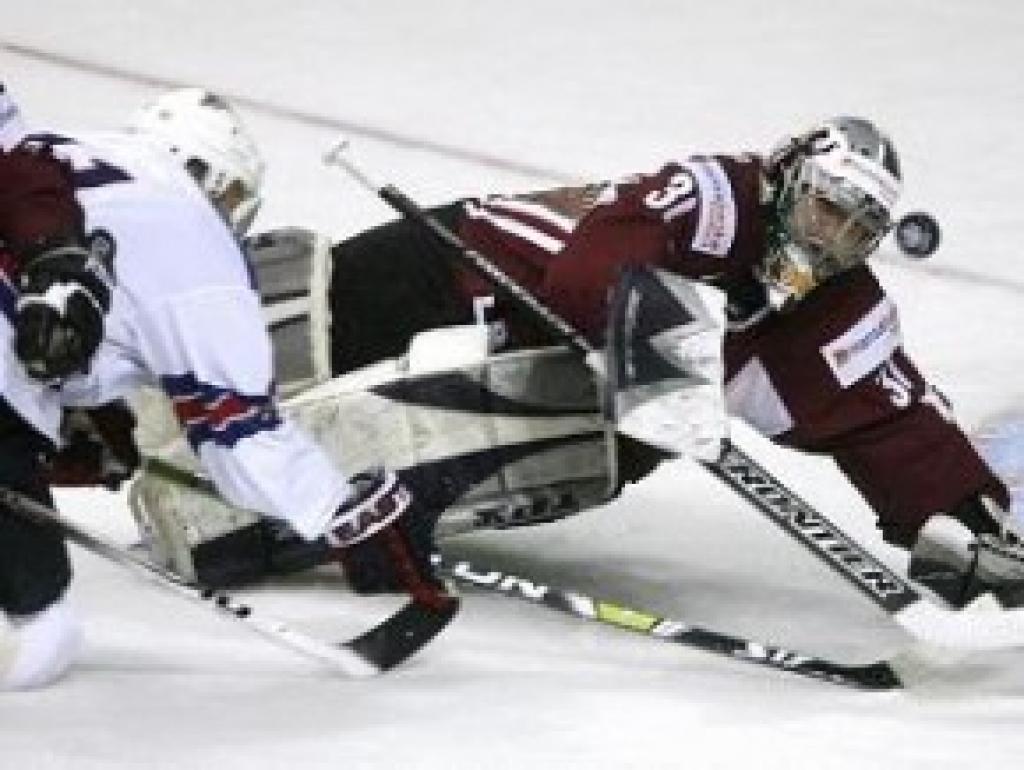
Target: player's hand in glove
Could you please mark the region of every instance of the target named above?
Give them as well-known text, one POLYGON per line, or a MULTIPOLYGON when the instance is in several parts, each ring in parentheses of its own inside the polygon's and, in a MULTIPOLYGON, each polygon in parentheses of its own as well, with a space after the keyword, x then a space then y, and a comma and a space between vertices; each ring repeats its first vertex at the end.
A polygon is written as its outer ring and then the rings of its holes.
POLYGON ((957 607, 963 607, 982 593, 991 592, 1007 607, 1024 607, 1024 536, 1009 510, 1009 500, 1002 489, 986 489, 969 496, 949 511, 934 514, 925 521, 912 545, 908 574, 957 607))
POLYGON ((50 461, 47 476, 49 483, 58 486, 102 486, 115 491, 140 467, 141 459, 133 434, 136 419, 124 401, 116 401, 91 409, 71 410, 66 413, 61 431, 65 444, 50 461))
POLYGON ((359 473, 350 480, 355 491, 336 513, 328 530, 327 541, 334 547, 354 590, 365 593, 403 589, 420 602, 439 609, 449 607, 455 600, 435 574, 429 559, 433 544, 426 529, 415 526, 425 519, 425 513, 416 502, 413 493, 392 473, 381 471, 359 473))
POLYGON ((86 372, 103 336, 104 317, 110 306, 110 291, 100 265, 85 248, 74 243, 67 242, 41 248, 26 260, 18 279, 20 293, 15 320, 15 352, 30 376, 44 381, 57 380, 79 372, 86 372))

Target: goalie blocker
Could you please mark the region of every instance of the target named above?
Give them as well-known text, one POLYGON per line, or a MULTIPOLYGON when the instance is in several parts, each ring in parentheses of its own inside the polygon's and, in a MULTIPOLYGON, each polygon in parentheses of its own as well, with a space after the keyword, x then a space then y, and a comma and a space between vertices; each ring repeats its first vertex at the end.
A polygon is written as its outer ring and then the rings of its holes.
MULTIPOLYGON (((261 235, 249 244, 275 347, 278 381, 283 393, 292 393, 281 406, 345 467, 388 466, 415 488, 431 516, 415 525, 439 538, 479 528, 501 529, 554 521, 606 502, 626 483, 646 475, 666 454, 617 434, 605 416, 611 409, 623 426, 640 433, 656 431, 664 448, 704 457, 715 454, 726 423, 721 398, 720 315, 715 298, 644 271, 631 275, 617 295, 608 365, 614 392, 606 390, 604 372, 594 372, 570 349, 555 347, 492 353, 493 330, 483 325, 453 326, 415 334, 403 356, 383 360, 331 380, 327 373, 329 315, 324 297, 330 262, 326 243, 299 229, 261 235), (663 319, 664 303, 677 303, 677 325, 647 324, 648 303, 657 302, 663 319), (671 388, 659 387, 659 380, 671 381, 671 388)), ((169 417, 159 420, 160 399, 148 399, 135 405, 147 414, 139 422, 149 427, 139 440, 150 460, 130 491, 130 504, 153 558, 191 580, 219 586, 312 567, 330 558, 325 544, 304 542, 285 527, 225 504, 197 474, 199 465, 169 417)))

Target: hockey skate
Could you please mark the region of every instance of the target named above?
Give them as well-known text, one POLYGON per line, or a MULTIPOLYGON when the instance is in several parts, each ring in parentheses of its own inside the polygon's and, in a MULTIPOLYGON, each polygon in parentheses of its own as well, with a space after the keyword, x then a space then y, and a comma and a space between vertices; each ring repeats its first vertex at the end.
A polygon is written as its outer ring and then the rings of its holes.
POLYGON ((1006 530, 1000 535, 984 534, 976 535, 961 521, 946 515, 937 515, 930 518, 921 530, 911 552, 908 575, 957 607, 964 607, 986 591, 992 593, 1004 607, 1024 607, 1024 547, 1020 538, 1006 530))

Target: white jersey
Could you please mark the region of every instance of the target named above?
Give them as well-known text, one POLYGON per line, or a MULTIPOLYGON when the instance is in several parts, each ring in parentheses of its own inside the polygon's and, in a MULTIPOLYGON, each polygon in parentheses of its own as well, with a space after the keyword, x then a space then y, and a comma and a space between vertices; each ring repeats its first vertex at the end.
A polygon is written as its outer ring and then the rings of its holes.
POLYGON ((0 150, 7 150, 16 145, 25 134, 25 127, 18 106, 10 97, 2 83, 0 83, 0 150))
POLYGON ((232 232, 192 180, 171 156, 130 135, 121 132, 82 138, 33 134, 74 164, 79 199, 86 214, 86 232, 111 246, 114 288, 103 341, 88 374, 66 381, 57 395, 65 405, 95 405, 123 396, 140 385, 157 385, 169 396, 188 440, 221 493, 233 504, 287 521, 304 537, 319 536, 332 513, 348 495, 349 486, 324 453, 308 436, 278 413, 274 396, 272 353, 250 267, 232 232))

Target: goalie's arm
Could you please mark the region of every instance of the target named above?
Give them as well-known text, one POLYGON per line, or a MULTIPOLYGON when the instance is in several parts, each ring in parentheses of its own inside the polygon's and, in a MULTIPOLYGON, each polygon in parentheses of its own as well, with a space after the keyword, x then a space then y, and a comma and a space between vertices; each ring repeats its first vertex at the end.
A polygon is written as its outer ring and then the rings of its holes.
MULTIPOLYGON (((901 546, 909 547, 926 520, 936 513, 952 513, 973 498, 983 495, 990 497, 1005 509, 1009 506, 1009 491, 980 455, 952 415, 949 404, 926 382, 902 350, 897 350, 892 359, 881 369, 876 377, 865 380, 858 392, 849 394, 850 412, 856 412, 868 397, 876 407, 875 419, 833 437, 822 445, 876 513, 885 540, 901 546)), ((816 449, 818 445, 811 443, 807 448, 816 449)))

